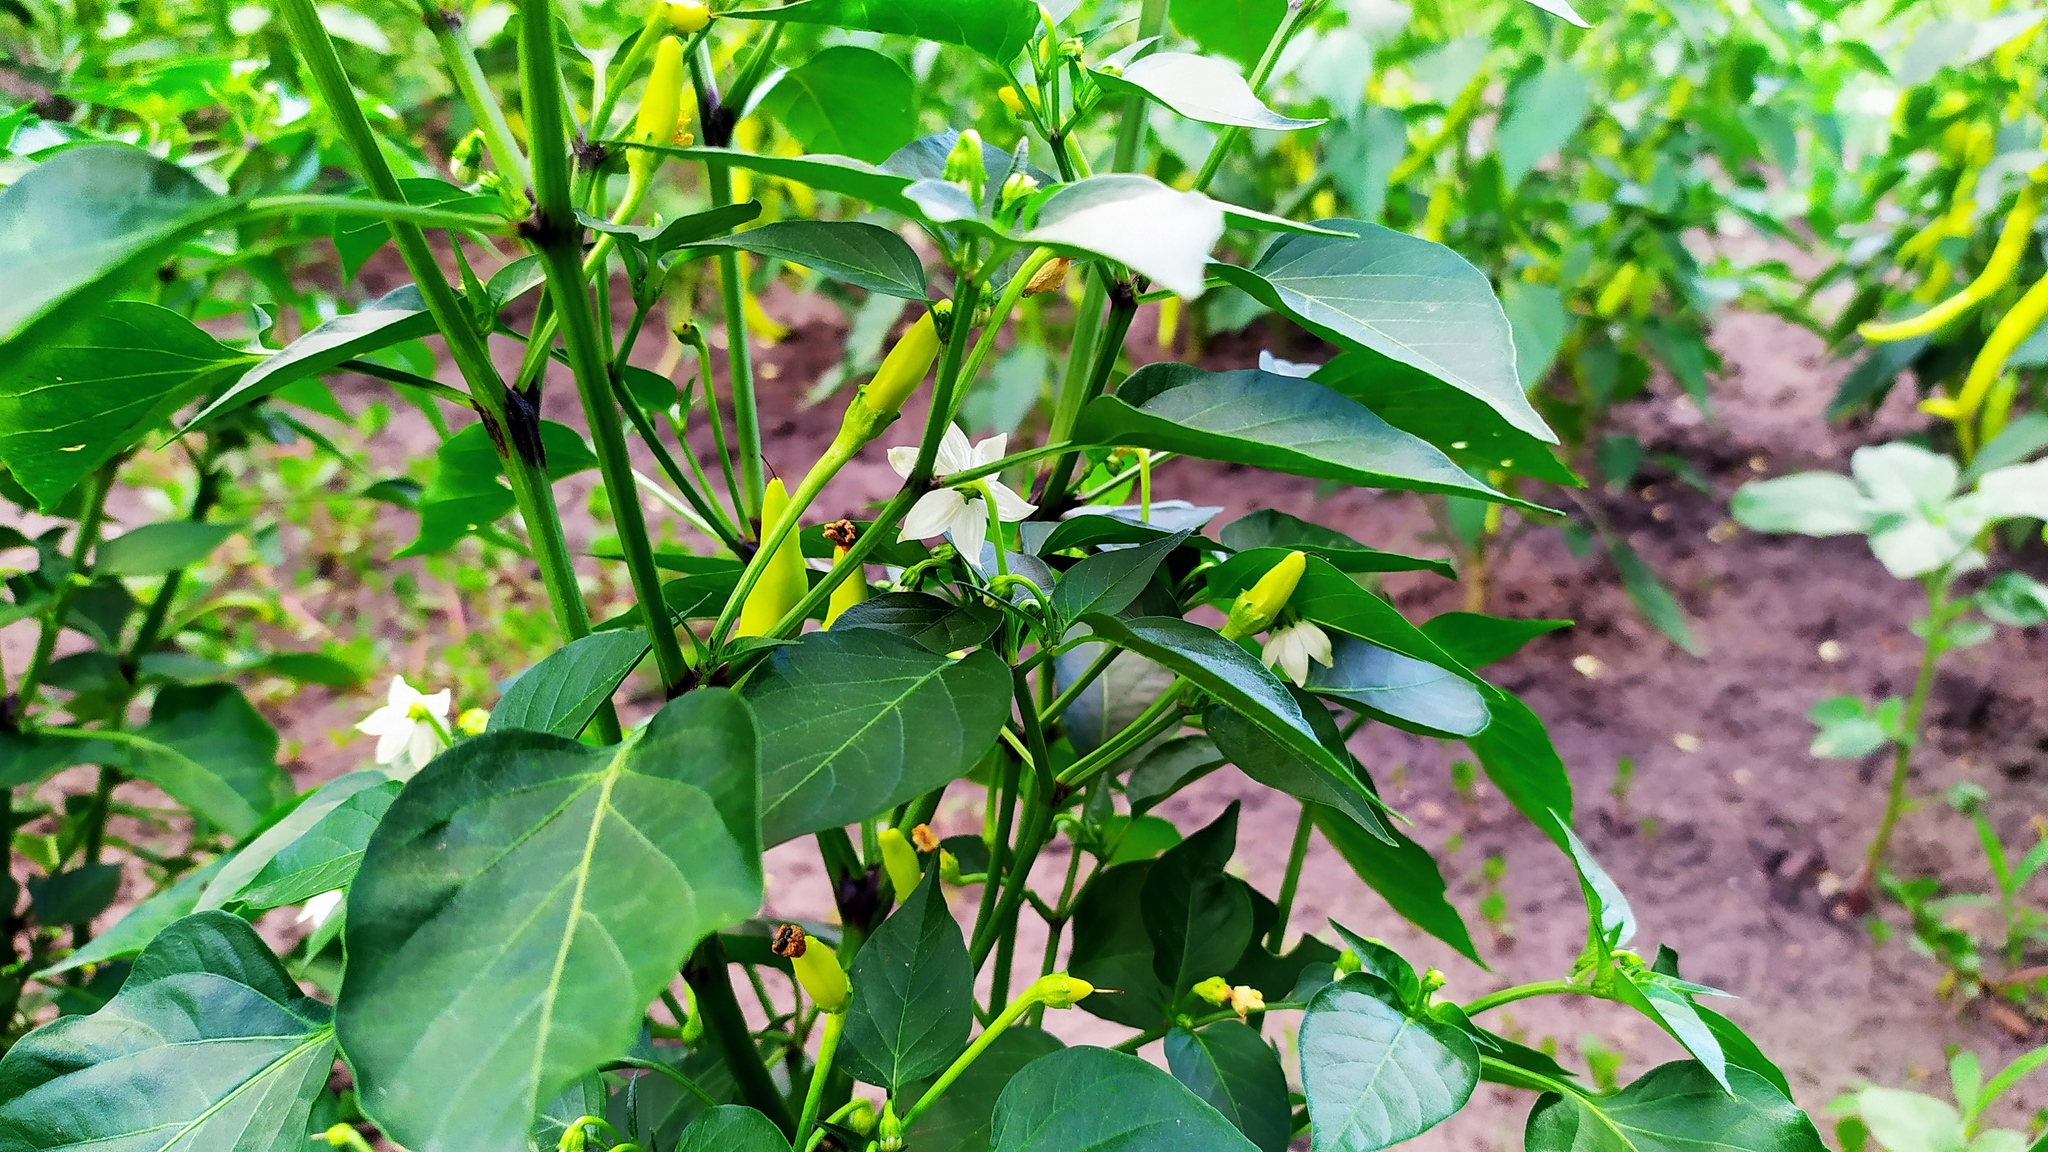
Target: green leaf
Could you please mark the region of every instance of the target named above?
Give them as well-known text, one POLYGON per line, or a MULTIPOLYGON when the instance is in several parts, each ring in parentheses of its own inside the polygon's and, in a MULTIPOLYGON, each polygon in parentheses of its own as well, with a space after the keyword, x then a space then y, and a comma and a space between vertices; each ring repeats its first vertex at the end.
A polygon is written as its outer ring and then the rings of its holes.
POLYGON ((45 926, 88 925, 111 905, 120 888, 122 871, 118 864, 83 864, 64 871, 30 879, 27 886, 37 922, 45 926))
POLYGON ((1153 972, 1176 1003, 1199 981, 1230 971, 1252 940, 1253 922, 1251 903, 1245 888, 1223 872, 1235 850, 1239 803, 1235 801, 1214 821, 1159 857, 1146 879, 1140 899, 1146 933, 1152 944, 1153 972))
POLYGON ((1217 275, 1269 306, 1285 312, 1318 335, 1412 367, 1486 403, 1512 426, 1543 443, 1558 440, 1523 394, 1515 364, 1511 329, 1486 276, 1450 248, 1371 224, 1352 221, 1318 221, 1321 226, 1353 233, 1349 238, 1309 235, 1281 235, 1249 269, 1217 264, 1217 275))
POLYGON ((215 417, 265 397, 298 380, 324 375, 345 361, 376 350, 429 335, 436 328, 416 285, 407 284, 363 306, 358 311, 338 316, 295 339, 283 349, 256 364, 187 424, 187 430, 203 427, 215 417))
POLYGON ((753 721, 738 696, 704 688, 672 702, 628 745, 596 750, 556 736, 514 730, 474 737, 436 759, 408 784, 376 830, 350 892, 346 945, 349 963, 338 1006, 338 1026, 355 1072, 361 1106, 395 1140, 419 1152, 521 1147, 534 1111, 579 1077, 629 1048, 652 1001, 703 937, 753 915, 763 893, 757 817, 759 758, 753 721))
POLYGON ((1311 661, 1307 689, 1320 695, 1339 699, 1380 720, 1411 731, 1450 738, 1470 737, 1481 732, 1491 720, 1486 700, 1479 688, 1456 672, 1346 635, 1333 638, 1331 666, 1324 667, 1311 661))
POLYGON ((647 632, 639 628, 594 633, 571 642, 514 678, 492 713, 486 730, 527 729, 575 739, 602 704, 608 701, 650 648, 647 632))
POLYGON ((1003 661, 984 649, 957 661, 929 652, 914 642, 869 627, 814 633, 775 651, 742 688, 762 724, 763 840, 769 845, 867 818, 962 776, 992 746, 1011 709, 1012 680, 1003 661))
MULTIPOLYGON (((167 422, 177 409, 241 372, 255 357, 226 346, 175 312, 140 302, 112 301, 66 327, 43 325, 17 349, 0 352, 0 459, 18 482, 50 513, 84 477, 167 422)), ((0 250, 6 244, 4 206, 0 206, 0 250)))
MULTIPOLYGON (((905 1130, 906 1146, 925 1152, 989 1152, 994 1109, 1004 1087, 1029 1063, 1064 1048, 1058 1039, 1035 1027, 1015 1025, 1001 1033, 930 1108, 905 1130)), ((929 1080, 900 1093, 905 1099, 919 1099, 930 1088, 929 1080)))
POLYGON ((1550 1094, 1541 1098, 1529 1117, 1524 1141, 1529 1152, 1692 1152, 1704 1146, 1758 1152, 1822 1152, 1824 1146, 1811 1120, 1763 1078, 1745 1069, 1731 1069, 1732 1096, 1694 1061, 1663 1064, 1610 1097, 1550 1094))
POLYGON ((1126 778, 1124 792, 1133 812, 1141 815, 1185 786, 1223 764, 1228 759, 1208 736, 1192 735, 1169 739, 1155 746, 1142 757, 1126 778))
POLYGON ((1533 75, 1515 84, 1509 95, 1505 114, 1495 136, 1495 148, 1508 188, 1513 189, 1543 159, 1555 153, 1573 138, 1590 109, 1589 84, 1580 68, 1564 60, 1552 60, 1533 75))
POLYGON ((1107 867, 1086 887, 1073 916, 1073 945, 1068 961, 1069 972, 1101 988, 1118 990, 1090 995, 1078 1004, 1092 1015, 1132 1028, 1147 1029, 1167 1018, 1171 993, 1154 972, 1154 946, 1145 925, 1143 895, 1151 870, 1158 866, 1156 860, 1107 867))
POLYGON ((1016 1074, 1001 1094, 994 1113, 992 1152, 1245 1152, 1255 1148, 1234 1125, 1169 1075, 1141 1058, 1100 1048, 1084 1047, 1064 1049, 1033 1061, 1016 1074))
POLYGON ((1324 747, 1287 687, 1247 651, 1210 629, 1175 617, 1153 616, 1128 619, 1094 614, 1084 621, 1103 639, 1147 657, 1184 677, 1257 725, 1293 751, 1341 778, 1346 768, 1324 747))
MULTIPOLYGON (((423 177, 406 177, 397 181, 403 201, 411 205, 435 207, 450 211, 489 215, 503 213, 504 206, 498 195, 473 192, 439 179, 423 177)), ((352 215, 334 217, 332 239, 345 279, 352 280, 373 255, 390 240, 389 225, 382 219, 352 215)), ((379 200, 371 190, 361 189, 351 194, 355 199, 379 200)), ((355 14, 346 9, 329 5, 323 14, 340 13, 355 14)))
POLYGON ((1003 623, 1000 611, 978 603, 955 604, 926 592, 892 592, 872 597, 846 610, 833 624, 833 630, 868 628, 889 632, 910 639, 934 654, 943 655, 980 645, 1003 623))
POLYGON ((1694 1004, 1694 1010, 1716 1038, 1730 1066, 1745 1069, 1764 1078, 1789 1099, 1789 1084, 1784 1074, 1733 1021, 1711 1010, 1694 1004))
POLYGON ((1215 749, 1255 781, 1303 801, 1323 804, 1347 814, 1359 827, 1373 837, 1387 842, 1391 835, 1379 812, 1383 806, 1351 757, 1325 707, 1311 698, 1297 695, 1297 702, 1327 751, 1349 770, 1334 774, 1319 760, 1309 760, 1236 712, 1220 707, 1210 708, 1204 721, 1215 749))
POLYGON ((1488 707, 1491 718, 1486 730, 1466 741, 1490 780, 1520 812, 1562 847, 1566 847, 1551 814, 1555 813, 1569 822, 1575 801, 1570 778, 1540 718, 1517 697, 1495 688, 1488 693, 1488 707))
POLYGON ((109 929, 95 936, 83 947, 39 972, 39 978, 47 979, 85 966, 132 958, 141 954, 161 932, 193 912, 200 894, 211 880, 226 864, 229 858, 224 856, 181 878, 171 887, 151 896, 132 909, 109 929))
POLYGON ((1568 852, 1578 873, 1589 918, 1608 948, 1625 947, 1634 937, 1637 927, 1633 912, 1625 896, 1562 817, 1556 817, 1553 824, 1562 834, 1568 852))
POLYGON ((202 562, 229 537, 241 530, 242 524, 212 523, 179 520, 153 523, 130 530, 99 545, 94 551, 93 566, 96 573, 121 577, 149 577, 176 571, 202 562))
MULTIPOLYGON (((283 853, 314 834, 314 830, 347 801, 367 792, 375 795, 375 811, 354 847, 358 857, 378 814, 382 814, 399 790, 399 783, 381 770, 371 769, 346 774, 321 786, 232 855, 196 901, 194 911, 224 908, 239 901, 256 910, 293 903, 346 884, 315 888, 299 898, 266 903, 245 897, 244 890, 283 853)), ((323 840, 332 836, 332 830, 320 834, 323 840)))
POLYGON ((771 223, 731 236, 692 245, 695 250, 728 249, 741 250, 809 268, 835 280, 894 297, 923 301, 927 292, 924 270, 914 250, 896 233, 876 225, 857 221, 792 220, 771 223))
POLYGON ((934 859, 925 878, 859 950, 849 973, 853 992, 845 1026, 842 1059, 855 1078, 898 1092, 908 1084, 942 1072, 967 1046, 974 1019, 974 969, 960 929, 945 901, 934 859))
POLYGON ((1178 1026, 1168 1033, 1164 1043, 1168 1064, 1175 1078, 1235 1125, 1261 1152, 1285 1152, 1291 1136, 1292 1122, 1286 1078, 1276 1053, 1258 1033, 1240 1021, 1224 1021, 1193 1032, 1178 1026))
POLYGON ((1249 67, 1260 58, 1270 40, 1279 28, 1287 10, 1286 0, 1174 0, 1169 9, 1174 27, 1197 42, 1205 51, 1225 55, 1249 67))
POLYGON ((1527 0, 1534 6, 1541 10, 1556 16, 1580 28, 1592 27, 1574 8, 1567 0, 1527 0))
POLYGON ((1074 438, 1084 443, 1146 448, 1247 465, 1362 486, 1460 494, 1494 500, 1508 499, 1464 471, 1429 443, 1390 426, 1364 406, 1314 381, 1251 369, 1211 372, 1185 364, 1157 363, 1138 369, 1110 396, 1096 398, 1083 410, 1074 438))
POLYGON ((1434 858, 1429 852, 1397 829, 1390 829, 1391 846, 1369 835, 1333 808, 1318 805, 1311 812, 1316 826, 1358 877, 1382 897, 1399 915, 1452 947, 1475 963, 1482 963, 1461 915, 1447 899, 1445 882, 1434 858))
POLYGON ((0 266, 9 269, 11 289, 0 302, 0 364, 19 360, 31 346, 20 342, 34 330, 38 339, 89 311, 123 285, 166 258, 182 240, 207 228, 240 206, 213 193, 188 171, 139 149, 119 144, 90 144, 65 150, 30 168, 0 194, 0 266))
POLYGON ((1725 1090, 1734 1091, 1728 1079, 1728 1061, 1713 1030, 1708 1026, 1689 997, 1641 969, 1629 969, 1614 984, 1618 1000, 1634 1008, 1660 1027, 1690 1053, 1725 1090))
MULTIPOLYGON (((918 128, 914 81, 901 65, 889 57, 866 48, 841 44, 819 51, 783 76, 762 100, 761 110, 784 126, 808 152, 841 154, 872 162, 882 161, 915 136, 918 128)), ((818 222, 793 222, 815 226, 818 222)))
POLYGON ((1316 371, 1311 378, 1363 404, 1387 423, 1432 444, 1466 469, 1482 475, 1496 470, 1575 488, 1585 486, 1546 441, 1519 428, 1488 402, 1416 368, 1391 362, 1374 352, 1346 351, 1316 371))
POLYGON ((1060 620, 1071 621, 1093 612, 1113 614, 1123 611, 1144 592, 1167 557, 1193 534, 1184 530, 1142 545, 1100 553, 1083 559, 1061 575, 1052 593, 1052 606, 1060 620))
MULTIPOLYGON (((495 521, 512 511, 516 502, 503 474, 503 463, 483 423, 471 424, 444 441, 436 453, 435 474, 419 498, 420 532, 415 541, 397 554, 398 558, 442 552, 467 536, 488 532, 495 521)), ((597 465, 595 457, 575 431, 557 422, 541 421, 541 437, 549 478, 557 480, 597 465)))
POLYGON ((1792 533, 1813 536, 1861 535, 1873 529, 1876 520, 1867 500, 1851 478, 1837 473, 1814 471, 1747 483, 1737 490, 1730 503, 1730 514, 1740 525, 1753 531, 1769 533, 1792 533))
POLYGON ((333 1070, 335 1041, 327 1007, 305 997, 253 929, 238 917, 216 911, 185 917, 163 930, 136 962, 117 996, 90 1016, 68 1016, 25 1037, 0 1058, 0 1146, 11 1152, 51 1152, 88 1147, 151 1152, 205 1148, 257 1152, 298 1152, 306 1145, 307 1118, 333 1070))
POLYGON ((1273 509, 1258 509, 1222 527, 1218 539, 1227 548, 1239 551, 1268 547, 1310 552, 1325 559, 1340 572, 1351 573, 1427 570, 1452 580, 1456 573, 1448 561, 1413 557, 1373 549, 1341 533, 1273 509))
MULTIPOLYGON (((1288 608, 1320 626, 1352 635, 1408 657, 1464 673, 1475 682, 1479 682, 1383 598, 1371 592, 1319 556, 1310 555, 1288 608)), ((1284 557, 1284 551, 1275 547, 1243 551, 1209 571, 1211 597, 1223 604, 1248 587, 1284 557)))
POLYGON ((1109 173, 1085 178, 1057 189, 1039 206, 1034 227, 1020 238, 1023 242, 1048 246, 1073 254, 1102 256, 1130 267, 1187 300, 1204 293, 1206 260, 1224 231, 1224 208, 1200 192, 1176 190, 1147 175, 1131 173, 1109 173))
POLYGON ((789 1141, 766 1115, 752 1108, 735 1105, 720 1105, 706 1110, 690 1122, 676 1147, 676 1152, 790 1152, 789 1141))
POLYGON ((1615 534, 1602 532, 1601 536, 1620 576, 1625 592, 1644 619, 1685 652, 1696 657, 1705 650, 1694 636, 1684 613, 1671 592, 1624 538, 1615 534))
POLYGON ((1216 59, 1188 53, 1156 52, 1126 65, 1119 74, 1099 70, 1094 74, 1098 85, 1110 92, 1134 93, 1149 97, 1187 119, 1212 124, 1272 130, 1310 129, 1326 122, 1322 119, 1297 119, 1276 113, 1262 101, 1235 67, 1216 59))
POLYGON ((1501 285, 1500 298, 1514 334, 1518 375, 1526 391, 1535 389, 1547 379, 1574 324, 1574 318, 1565 301, 1563 292, 1555 285, 1509 277, 1501 285))
POLYGON ((1851 1096, 1856 1116, 1887 1151, 1912 1152, 1962 1152, 1973 1147, 1963 1117, 1946 1101, 1911 1090, 1868 1086, 1851 1096))
POLYGON ((819 24, 847 29, 906 35, 971 48, 1001 65, 1008 65, 1039 32, 1038 7, 1029 0, 801 0, 779 7, 726 11, 725 16, 819 24))
POLYGON ((1433 618, 1420 626, 1421 632, 1466 668, 1477 668, 1511 656, 1531 640, 1572 625, 1573 621, 1546 619, 1512 619, 1467 612, 1448 612, 1433 618))
POLYGON ((263 813, 284 798, 289 783, 275 763, 279 735, 236 688, 227 685, 167 686, 156 698, 149 723, 137 732, 46 729, 42 735, 82 741, 83 748, 71 762, 93 761, 118 768, 158 786, 178 802, 233 836, 247 833, 257 825, 263 813))
MULTIPOLYGON (((798 157, 784 157, 719 148, 637 145, 643 149, 683 160, 735 167, 859 199, 876 208, 890 210, 915 219, 922 215, 917 205, 903 194, 918 178, 886 170, 854 157, 820 154, 798 157)), ((726 13, 735 17, 743 13, 726 13)))
POLYGON ((1311 1121, 1311 1148, 1316 1152, 1375 1152, 1418 1136, 1462 1109, 1479 1081, 1480 1063, 1478 1047, 1463 1030, 1429 1019, 1410 1018, 1393 1001, 1393 990, 1378 977, 1356 973, 1325 987, 1314 996, 1301 1022, 1299 1037, 1302 1079, 1311 1121))

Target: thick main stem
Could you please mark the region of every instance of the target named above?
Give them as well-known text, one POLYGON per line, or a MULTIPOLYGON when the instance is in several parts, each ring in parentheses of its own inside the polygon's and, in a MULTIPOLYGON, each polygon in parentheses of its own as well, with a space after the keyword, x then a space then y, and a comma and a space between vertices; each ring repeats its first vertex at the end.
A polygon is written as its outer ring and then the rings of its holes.
POLYGON ((785 1100, 762 1060, 730 982, 729 966, 719 937, 713 935, 700 945, 683 973, 694 993, 710 1039, 718 1046, 744 1100, 750 1106, 764 1113, 787 1136, 795 1135, 796 1123, 785 1100))

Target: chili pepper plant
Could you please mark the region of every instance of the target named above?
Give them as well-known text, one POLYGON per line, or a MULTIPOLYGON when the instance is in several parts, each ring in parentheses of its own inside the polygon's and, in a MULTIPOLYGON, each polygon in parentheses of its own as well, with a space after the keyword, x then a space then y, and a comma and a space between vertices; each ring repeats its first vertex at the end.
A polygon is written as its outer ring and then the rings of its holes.
POLYGON ((25 794, 70 764, 99 770, 92 800, 67 803, 28 918, 9 894, 10 980, 48 992, 10 1009, 26 1030, 0 1059, 0 1148, 398 1146, 419 1152, 607 1148, 978 1150, 1389 1148, 1463 1110, 1483 1080, 1529 1093, 1528 1148, 1821 1148, 1779 1071, 1662 949, 1635 951, 1636 913, 1572 830, 1572 784, 1535 713, 1476 671, 1555 625, 1458 612, 1414 625, 1363 581, 1383 572, 1450 570, 1266 510, 1202 534, 1208 514, 1156 492, 1162 454, 1536 510, 1488 477, 1549 456, 1556 436, 1522 391, 1510 326, 1487 276, 1443 244, 1352 219, 1299 220, 1208 194, 1270 112, 1259 94, 1314 4, 1290 5, 1246 73, 1174 39, 1163 0, 1054 11, 1020 0, 809 1, 775 8, 656 4, 625 37, 587 54, 550 0, 520 0, 513 75, 486 70, 450 13, 423 7, 431 55, 473 125, 441 181, 395 172, 393 155, 313 0, 281 0, 274 81, 317 124, 317 165, 236 172, 85 133, 33 155, 0 198, 0 451, 15 485, 45 513, 77 515, 44 537, 37 576, 10 589, 44 639, 15 684, 0 778, 25 794), (70 630, 139 667, 173 647, 175 628, 91 628, 93 598, 136 589, 175 607, 186 548, 127 562, 155 534, 182 546, 221 526, 196 498, 181 519, 100 540, 103 503, 138 450, 165 434, 207 462, 243 427, 319 404, 320 378, 367 371, 458 421, 416 506, 424 542, 487 535, 531 556, 560 645, 510 683, 487 718, 399 680, 368 721, 379 764, 292 796, 258 717, 189 714, 189 692, 128 674, 110 699, 48 692, 50 654, 70 630), (1480 960, 1437 866, 1346 745, 1369 722, 1466 742, 1490 779, 1573 863, 1586 911, 1585 949, 1551 979, 1472 994, 1377 942, 1367 921, 1298 930, 1291 913, 1311 838, 1320 833, 1395 916, 1480 960), (283 343, 228 347, 148 287, 154 270, 281 217, 386 236, 413 282, 283 343), (785 261, 898 310, 901 331, 816 461, 771 479, 750 337, 749 261, 785 261), (1329 380, 1173 363, 1121 370, 1122 340, 1142 300, 1200 297, 1213 280, 1246 292, 1341 349, 1352 370, 1329 380), (130 778, 154 784, 188 813, 205 860, 100 933, 40 893, 105 881, 106 793, 130 778), (1502 1006, 1558 994, 1643 1014, 1686 1054, 1609 1093, 1488 1025, 1502 1006), (1079 288, 1044 437, 971 441, 954 422, 1025 300, 1079 288), (1160 819, 1159 806, 1225 764, 1301 804, 1285 874, 1244 880, 1227 869, 1241 834, 1237 804, 1187 830, 1160 819), (902 109, 828 77, 901 74, 893 50, 977 79, 1011 126, 931 132, 864 158, 902 109), (830 924, 763 919, 765 849, 795 840, 815 846, 838 914, 830 924), (586 559, 568 549, 556 484, 595 469, 615 534, 586 559), (880 506, 825 523, 824 485, 864 455, 903 477, 880 506), (1147 174, 1156 122, 1216 128, 1206 161, 1178 188, 1147 174), (760 108, 840 148, 734 146, 760 108), (581 579, 592 563, 625 577, 632 609, 594 621, 581 579), (614 694, 644 661, 667 701, 649 716, 622 715, 614 694), (295 906, 318 925, 280 955, 252 919, 295 906), (445 350, 447 378, 375 358, 428 334, 445 350), (942 800, 983 796, 979 831, 937 837, 942 800), (1072 1011, 1126 1030, 1107 1047, 1060 1040, 1072 1011), (687 385, 630 359, 669 329, 687 385), (544 389, 573 386, 580 427, 541 419, 544 389), (762 222, 761 181, 815 212, 762 222), (1027 916, 1046 924, 1043 954, 1019 955, 1027 916), (1035 878, 1050 849, 1069 861, 1056 886, 1035 878))

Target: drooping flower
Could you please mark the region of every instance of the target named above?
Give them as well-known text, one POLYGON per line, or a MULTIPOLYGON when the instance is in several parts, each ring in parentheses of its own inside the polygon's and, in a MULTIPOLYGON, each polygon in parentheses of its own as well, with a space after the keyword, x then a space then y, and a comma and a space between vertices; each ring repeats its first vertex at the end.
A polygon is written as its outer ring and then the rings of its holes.
POLYGON ((1330 638, 1317 626, 1306 620, 1299 620, 1291 624, 1271 630, 1262 649, 1262 660, 1269 667, 1277 667, 1298 686, 1305 688, 1311 659, 1325 667, 1332 665, 1332 650, 1330 638))
MULTIPOLYGON (((941 487, 923 495, 905 518, 898 540, 923 540, 946 534, 963 557, 977 566, 988 528, 988 500, 992 500, 1001 522, 1021 521, 1037 509, 994 476, 987 476, 961 488, 941 487)), ((981 467, 1001 460, 1006 453, 1008 434, 999 434, 972 445, 957 425, 949 425, 935 457, 935 471, 943 485, 945 476, 981 467)), ((907 478, 914 468, 919 450, 912 445, 889 449, 889 464, 899 475, 907 478)))
POLYGON ((438 754, 447 742, 445 722, 452 703, 452 692, 445 689, 431 695, 422 694, 401 676, 395 676, 390 685, 386 704, 374 711, 355 727, 358 731, 378 738, 375 759, 379 765, 400 765, 407 771, 416 771, 438 754))

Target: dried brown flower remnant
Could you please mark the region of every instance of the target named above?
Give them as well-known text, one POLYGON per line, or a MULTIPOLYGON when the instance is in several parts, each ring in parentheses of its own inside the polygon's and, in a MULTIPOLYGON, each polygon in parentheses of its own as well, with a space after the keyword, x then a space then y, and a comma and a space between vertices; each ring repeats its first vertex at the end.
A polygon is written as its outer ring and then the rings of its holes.
POLYGON ((775 930, 771 943, 771 950, 778 956, 788 959, 795 959, 804 955, 808 947, 808 940, 802 928, 794 924, 783 924, 775 930))
POLYGON ((839 548, 850 548, 856 542, 858 535, 857 526, 850 520, 842 519, 825 525, 821 531, 826 541, 839 548))
POLYGON ((1065 257, 1056 257, 1041 267, 1032 277, 1025 289, 1025 295, 1034 296, 1056 291, 1062 287, 1071 266, 1071 261, 1065 257))
POLYGON ((928 853, 938 850, 940 846, 940 840, 927 824, 917 824, 911 831, 912 842, 919 852, 928 853))

